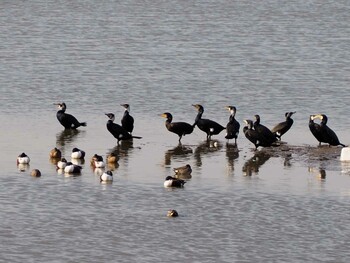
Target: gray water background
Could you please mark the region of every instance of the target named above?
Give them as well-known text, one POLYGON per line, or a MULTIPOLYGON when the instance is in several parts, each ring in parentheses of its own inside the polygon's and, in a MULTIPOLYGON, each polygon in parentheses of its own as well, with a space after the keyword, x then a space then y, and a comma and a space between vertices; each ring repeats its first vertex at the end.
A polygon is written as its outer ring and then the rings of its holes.
POLYGON ((227 105, 235 105, 238 110, 236 118, 241 121, 259 113, 263 124, 270 127, 283 120, 285 111, 296 111, 293 129, 282 138, 290 144, 308 147, 318 145, 307 128, 309 114, 326 113, 330 124, 344 144, 350 144, 348 110, 350 75, 350 3, 345 1, 130 1, 1 1, 0 6, 0 88, 1 92, 0 115, 1 128, 0 145, 1 170, 0 175, 0 261, 5 262, 322 262, 348 262, 350 258, 349 247, 350 221, 348 212, 350 179, 348 166, 337 161, 329 163, 321 158, 309 164, 292 159, 268 157, 258 164, 259 170, 245 177, 244 167, 254 155, 253 147, 240 132, 237 151, 225 144, 224 132, 215 137, 218 146, 205 143, 205 135, 198 129, 182 139, 185 151, 179 152, 177 136, 166 131, 161 113, 168 111, 174 115, 174 121, 193 122, 196 113, 191 104, 200 103, 205 107, 204 116, 225 125, 228 119, 227 105), (144 138, 118 146, 106 129, 106 112, 114 112, 118 122, 123 112, 120 103, 129 103, 136 123, 134 133, 144 138), (68 177, 58 173, 48 158, 49 151, 57 145, 67 158, 73 146, 84 149, 87 153, 82 176, 68 177), (114 184, 104 186, 89 165, 89 160, 94 153, 105 155, 112 151, 120 151, 120 161, 114 172, 114 184), (65 101, 69 112, 89 124, 74 134, 66 135, 55 117, 56 109, 52 103, 65 101), (183 189, 168 190, 163 187, 163 179, 172 173, 172 168, 186 164, 193 166, 193 176, 183 189), (15 165, 16 156, 24 151, 31 157, 30 167, 23 173, 15 165), (39 168, 43 174, 41 178, 32 178, 29 174, 32 168, 39 168), (179 218, 166 218, 166 211, 173 208, 179 212, 179 218), (320 180, 317 173, 321 168, 327 173, 326 180, 320 180))

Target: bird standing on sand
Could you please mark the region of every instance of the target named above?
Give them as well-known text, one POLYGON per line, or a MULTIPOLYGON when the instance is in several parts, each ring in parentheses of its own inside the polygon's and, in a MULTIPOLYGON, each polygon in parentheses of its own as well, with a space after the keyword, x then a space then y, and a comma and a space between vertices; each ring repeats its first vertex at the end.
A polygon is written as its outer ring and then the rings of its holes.
POLYGON ((134 119, 130 114, 130 105, 128 104, 121 104, 121 106, 125 108, 125 110, 123 116, 121 120, 122 127, 128 132, 129 132, 131 135, 134 128, 134 119))
POLYGON ((56 116, 61 125, 64 126, 65 129, 76 129, 81 126, 86 126, 86 122, 80 122, 72 115, 65 113, 66 109, 66 105, 63 101, 62 103, 56 103, 53 105, 57 105, 59 110, 57 111, 56 116))
POLYGON ((269 144, 267 145, 271 146, 271 144, 277 141, 277 139, 275 135, 265 126, 261 124, 260 123, 260 116, 258 115, 256 115, 254 116, 256 120, 255 121, 253 124, 254 130, 258 132, 260 136, 260 144, 263 140, 264 144, 269 144))
POLYGON ((239 132, 240 126, 239 122, 235 119, 236 109, 236 107, 232 106, 226 106, 225 108, 231 113, 229 119, 229 121, 226 126, 226 135, 225 137, 227 140, 228 143, 230 139, 235 139, 235 144, 237 144, 237 140, 239 132))
POLYGON ((194 104, 196 105, 191 105, 196 108, 198 112, 197 117, 196 115, 194 126, 197 125, 198 128, 207 134, 207 140, 210 140, 212 135, 216 135, 220 133, 221 131, 225 129, 225 127, 224 127, 218 123, 209 119, 202 119, 202 116, 204 112, 204 110, 203 106, 199 104, 194 104))
POLYGON ((285 115, 286 119, 285 121, 278 124, 273 128, 272 127, 271 131, 275 136, 277 138, 280 140, 281 140, 282 135, 286 133, 291 127, 292 126, 294 121, 291 118, 292 115, 296 113, 297 112, 286 112, 285 115))
POLYGON ((189 123, 183 122, 172 122, 173 117, 171 113, 167 112, 166 112, 162 114, 161 113, 161 117, 166 118, 165 125, 168 130, 169 131, 174 133, 178 135, 179 137, 179 142, 181 142, 182 136, 186 136, 184 135, 193 133, 194 125, 190 125, 189 123))

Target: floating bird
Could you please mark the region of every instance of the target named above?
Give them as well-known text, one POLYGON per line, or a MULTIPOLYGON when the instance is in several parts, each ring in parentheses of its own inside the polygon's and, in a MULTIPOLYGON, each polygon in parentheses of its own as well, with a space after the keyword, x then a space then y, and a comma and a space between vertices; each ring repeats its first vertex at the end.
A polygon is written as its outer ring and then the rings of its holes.
POLYGON ((243 132, 246 138, 255 145, 256 149, 260 146, 263 147, 268 147, 272 145, 272 142, 269 141, 259 133, 255 130, 253 128, 253 121, 251 120, 244 120, 246 126, 243 127, 243 132))
POLYGON ((235 144, 237 144, 237 140, 239 132, 240 126, 239 122, 235 119, 236 109, 236 107, 232 106, 226 106, 225 108, 229 110, 231 114, 229 118, 229 121, 226 126, 226 134, 225 138, 227 139, 227 143, 230 139, 235 139, 235 144))
POLYGON ((29 156, 27 156, 24 152, 20 154, 17 158, 17 164, 29 164, 30 160, 29 156))
POLYGON ((344 147, 346 146, 340 142, 337 136, 333 130, 327 126, 327 123, 328 119, 326 115, 322 114, 318 114, 316 115, 311 115, 309 121, 309 128, 312 133, 317 140, 319 141, 319 145, 321 145, 322 141, 324 143, 328 143, 330 147, 331 146, 335 146, 340 145, 344 147), (314 123, 314 119, 316 119, 317 118, 321 120, 320 124, 314 123))
POLYGON ((57 169, 64 169, 65 168, 67 164, 67 160, 65 158, 61 158, 61 159, 57 164, 57 169))
POLYGON ((112 182, 113 180, 113 175, 112 171, 109 170, 105 172, 100 176, 100 181, 103 182, 112 182))
POLYGON ((113 163, 111 164, 116 163, 117 163, 119 159, 117 155, 113 152, 111 152, 108 156, 107 154, 107 159, 106 157, 107 163, 113 163))
POLYGON ((106 113, 108 114, 104 114, 110 119, 107 122, 106 127, 107 125, 107 130, 117 139, 118 145, 120 140, 129 140, 133 138, 139 139, 143 138, 141 137, 132 135, 121 126, 118 124, 114 123, 115 117, 116 116, 112 113, 106 113))
POLYGON ((72 150, 71 157, 73 159, 83 159, 85 156, 85 151, 83 151, 77 148, 73 148, 72 150))
POLYGON ((121 104, 121 106, 125 108, 125 110, 123 116, 121 120, 122 127, 128 132, 129 132, 131 135, 134 128, 134 118, 129 114, 130 112, 130 105, 128 104, 121 104))
POLYGON ((66 105, 63 101, 62 103, 56 103, 53 105, 58 105, 58 109, 56 116, 61 125, 65 127, 65 129, 75 129, 81 126, 86 126, 86 122, 80 122, 73 116, 69 114, 65 113, 66 109, 66 105))
POLYGON ((161 114, 161 118, 162 117, 167 119, 165 123, 166 129, 167 127, 168 131, 172 132, 178 135, 179 137, 179 142, 181 142, 181 138, 187 134, 191 134, 193 132, 194 126, 195 125, 191 125, 185 122, 172 122, 173 117, 171 113, 168 112, 161 114))
POLYGON ((220 133, 221 131, 225 129, 225 127, 214 121, 207 119, 202 119, 202 116, 204 112, 204 110, 203 106, 199 104, 194 104, 196 105, 191 105, 197 109, 198 113, 195 119, 195 122, 193 126, 197 125, 199 129, 206 133, 207 135, 207 140, 210 140, 212 135, 216 135, 220 133))
POLYGON ((41 173, 40 170, 36 169, 33 169, 31 172, 31 176, 36 177, 41 177, 41 173))
POLYGON ((181 167, 175 168, 173 170, 175 173, 175 175, 190 175, 192 173, 192 169, 190 165, 189 164, 185 164, 187 165, 181 167))
POLYGON ((167 216, 170 217, 177 217, 178 216, 178 212, 177 211, 172 209, 172 210, 167 211, 167 216))
POLYGON ((64 171, 65 173, 74 174, 80 174, 82 169, 82 166, 73 164, 72 162, 67 162, 65 169, 64 167, 64 171))
POLYGON ((61 158, 61 151, 57 148, 55 146, 55 148, 51 150, 49 154, 50 158, 59 158, 57 159, 61 158))
POLYGON ((91 161, 91 165, 96 168, 104 168, 105 166, 105 162, 104 164, 103 157, 101 156, 96 154, 92 157, 91 161))
POLYGON ((256 120, 255 121, 253 124, 254 130, 255 130, 259 133, 260 137, 260 141, 263 140, 265 145, 265 142, 271 146, 271 144, 277 141, 277 139, 275 135, 265 126, 261 124, 260 123, 260 116, 258 115, 256 115, 254 116, 256 120))
POLYGON ((186 182, 183 180, 175 178, 171 176, 167 176, 164 183, 164 187, 176 187, 180 188, 183 187, 186 182))
POLYGON ((292 126, 294 121, 291 118, 292 115, 296 113, 297 112, 286 112, 285 115, 286 119, 285 121, 278 124, 270 131, 275 135, 276 139, 277 137, 280 141, 282 136, 282 135, 286 133, 291 127, 292 126))

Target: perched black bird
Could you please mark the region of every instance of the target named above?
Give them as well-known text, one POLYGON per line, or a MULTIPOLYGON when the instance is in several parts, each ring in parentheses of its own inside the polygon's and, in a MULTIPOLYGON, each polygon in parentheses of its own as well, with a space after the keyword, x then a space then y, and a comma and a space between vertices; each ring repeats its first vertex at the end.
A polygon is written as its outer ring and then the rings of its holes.
POLYGON ((319 146, 323 141, 323 143, 327 143, 331 146, 335 146, 340 145, 344 147, 346 146, 340 142, 337 136, 333 130, 327 126, 327 123, 328 119, 326 115, 322 114, 317 114, 319 115, 311 115, 309 121, 309 128, 312 133, 319 142, 319 146), (316 119, 317 118, 321 120, 320 124, 314 123, 314 119, 316 119))
POLYGON ((196 105, 191 105, 193 106, 197 109, 198 113, 195 119, 195 120, 194 126, 197 125, 199 129, 206 133, 207 135, 207 140, 210 140, 212 135, 216 135, 220 133, 221 131, 225 129, 225 127, 224 127, 218 123, 209 119, 202 119, 202 116, 204 112, 204 110, 203 106, 199 104, 194 104, 196 105))
POLYGON ((255 115, 255 121, 253 124, 254 129, 261 135, 260 140, 262 140, 268 144, 269 144, 269 146, 273 143, 277 141, 277 139, 273 133, 265 126, 261 124, 260 123, 260 117, 259 115, 255 115))
POLYGON ((129 114, 130 112, 130 105, 128 104, 121 104, 121 106, 125 108, 125 110, 123 116, 121 120, 122 127, 131 134, 134 128, 134 118, 129 114))
POLYGON ((166 118, 165 125, 168 130, 169 131, 174 133, 178 135, 179 137, 179 142, 181 142, 181 138, 187 134, 191 134, 193 132, 194 126, 195 125, 191 125, 185 122, 172 122, 173 117, 171 113, 167 112, 162 114, 161 113, 161 117, 166 118))
POLYGON ((237 139, 239 132, 240 126, 239 122, 235 119, 236 109, 236 107, 232 106, 226 106, 225 108, 229 110, 231 114, 229 118, 229 121, 226 126, 226 134, 225 138, 229 141, 229 139, 235 139, 235 144, 237 144, 237 139))
POLYGON ((63 101, 62 103, 57 103, 53 105, 57 105, 59 110, 57 111, 56 116, 61 125, 65 127, 65 129, 75 129, 81 126, 86 126, 86 122, 80 122, 73 116, 69 114, 65 113, 66 109, 66 105, 63 101))
POLYGON ((286 133, 291 127, 292 126, 294 121, 291 118, 292 115, 296 113, 294 112, 286 112, 285 115, 286 119, 285 121, 278 124, 270 131, 280 140, 281 140, 282 135, 286 133))
POLYGON ((133 138, 139 139, 143 138, 138 136, 133 136, 121 126, 118 124, 114 123, 115 117, 116 116, 112 113, 106 113, 108 114, 104 114, 110 119, 107 122, 106 126, 108 131, 117 139, 118 145, 120 140, 129 140, 133 138))
POLYGON ((263 147, 267 147, 271 146, 273 142, 267 140, 267 139, 254 129, 253 128, 253 121, 251 120, 244 120, 246 126, 243 127, 243 132, 245 136, 249 141, 253 143, 256 149, 260 146, 263 147))

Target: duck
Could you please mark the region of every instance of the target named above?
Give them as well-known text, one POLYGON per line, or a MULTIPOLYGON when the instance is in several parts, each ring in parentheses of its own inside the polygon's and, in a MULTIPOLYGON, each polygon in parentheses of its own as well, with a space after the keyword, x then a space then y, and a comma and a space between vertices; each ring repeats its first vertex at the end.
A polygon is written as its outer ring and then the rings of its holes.
POLYGON ((66 129, 76 129, 81 126, 85 126, 87 125, 86 122, 80 122, 72 115, 65 113, 66 109, 67 108, 65 103, 64 102, 60 103, 55 103, 53 104, 58 106, 58 110, 56 114, 56 116, 61 125, 66 129))
POLYGON ((64 172, 70 174, 80 174, 82 169, 82 166, 73 164, 72 162, 67 162, 67 163, 64 169, 64 172))
POLYGON ((176 210, 172 209, 167 211, 167 216, 170 217, 178 217, 178 212, 176 210))
POLYGON ((30 159, 29 156, 27 156, 24 152, 20 154, 17 158, 17 164, 28 164, 30 163, 30 159))
POLYGON ((173 170, 175 173, 175 175, 190 175, 192 173, 192 169, 190 165, 188 164, 184 165, 186 166, 182 166, 177 168, 173 168, 173 170))
POLYGON ((40 170, 36 169, 33 169, 31 172, 31 176, 34 177, 41 177, 41 173, 40 170))
POLYGON ((123 116, 121 120, 122 127, 128 132, 129 132, 131 135, 134 128, 134 119, 130 114, 130 105, 128 104, 121 104, 121 106, 125 108, 125 110, 123 116))
POLYGON ((218 135, 221 131, 225 129, 225 127, 214 121, 209 119, 202 119, 202 116, 204 112, 204 108, 202 105, 198 104, 193 104, 195 105, 191 105, 197 109, 198 113, 195 119, 195 124, 194 122, 193 126, 197 125, 198 128, 207 134, 207 140, 210 140, 212 135, 218 135))
POLYGON ((117 155, 113 152, 109 153, 111 154, 108 154, 106 159, 107 161, 107 163, 112 164, 113 164, 117 163, 119 159, 117 155))
POLYGON ((105 172, 100 176, 100 181, 103 182, 112 182, 113 180, 113 175, 112 171, 109 170, 105 172))
POLYGON ((61 158, 60 162, 59 160, 58 162, 56 167, 58 168, 56 169, 64 169, 65 168, 67 164, 67 160, 65 158, 61 158))
POLYGON ((74 159, 84 159, 85 155, 85 151, 81 150, 80 149, 75 147, 75 148, 72 149, 71 158, 74 159))
POLYGON ((175 178, 171 176, 167 176, 164 183, 164 187, 168 188, 171 187, 175 187, 179 188, 183 187, 186 182, 183 180, 175 178))
POLYGON ((58 158, 56 159, 60 159, 62 154, 61 155, 61 151, 57 148, 56 147, 52 149, 49 154, 49 157, 54 159, 58 158))
POLYGON ((105 166, 105 162, 103 161, 103 157, 99 155, 95 154, 92 158, 91 161, 91 165, 96 168, 104 168, 105 166))
POLYGON ((283 135, 292 127, 294 120, 291 118, 293 114, 297 113, 295 112, 286 112, 285 115, 286 120, 283 122, 281 122, 274 126, 271 130, 271 131, 275 136, 278 140, 281 140, 282 135, 283 135))

